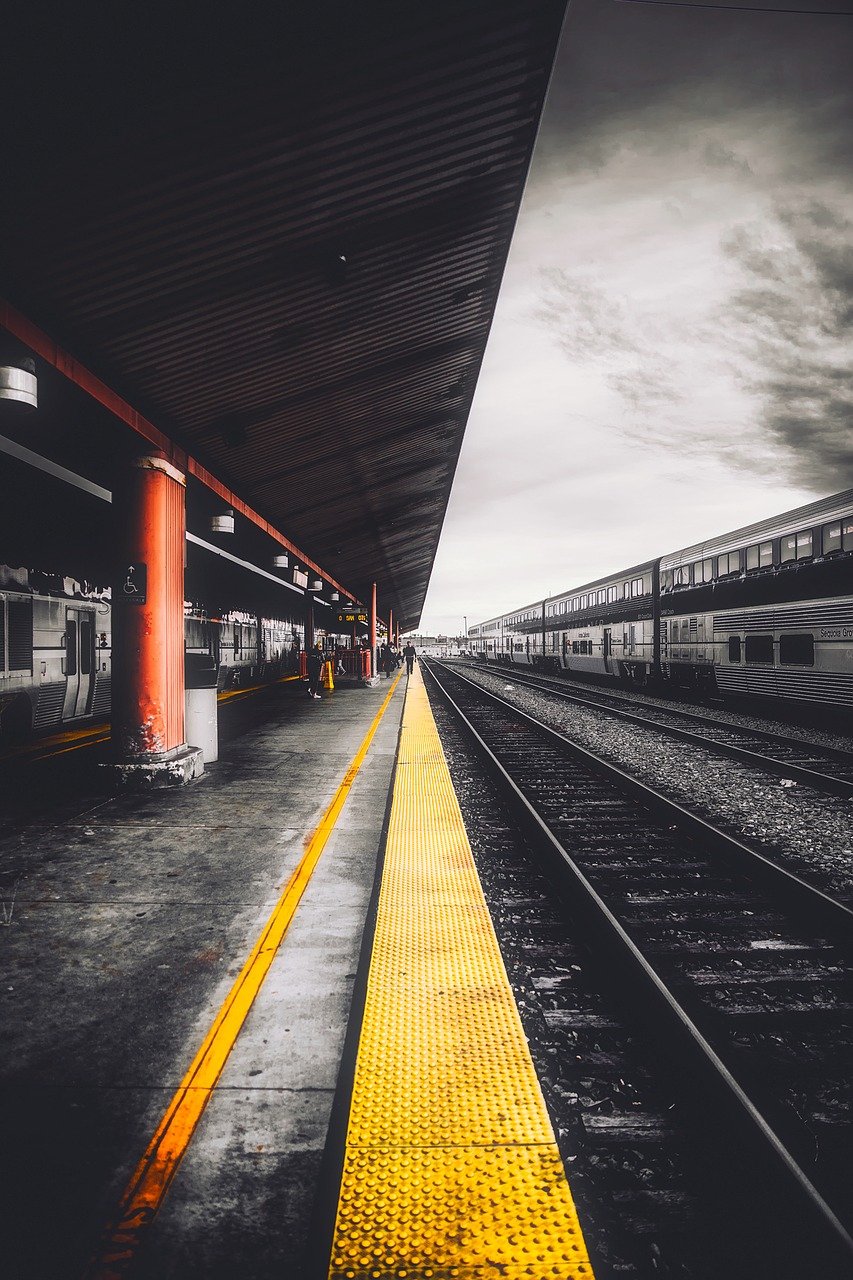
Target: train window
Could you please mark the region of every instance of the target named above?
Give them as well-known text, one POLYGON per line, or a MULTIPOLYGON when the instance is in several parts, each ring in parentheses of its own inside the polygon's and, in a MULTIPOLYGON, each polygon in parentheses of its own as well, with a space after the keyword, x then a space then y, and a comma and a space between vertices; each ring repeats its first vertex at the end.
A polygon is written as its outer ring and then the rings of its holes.
MULTIPOLYGON (((631 586, 632 592, 632 597, 637 597, 643 594, 643 579, 642 577, 632 580, 631 586)), ((689 583, 689 566, 683 566, 688 576, 687 580, 689 583)))
POLYGON ((713 581, 714 574, 713 571, 713 558, 707 558, 702 561, 703 579, 704 582, 709 582, 713 581))
POLYGON ((731 575, 740 572, 741 567, 740 550, 721 555, 717 558, 718 562, 718 570, 719 576, 731 575))
POLYGON ((77 674, 77 624, 75 620, 68 619, 66 623, 65 644, 66 655, 65 660, 65 674, 69 676, 77 674))
POLYGON ((824 555, 841 550, 842 540, 841 523, 835 524, 827 524, 822 527, 822 551, 824 555))
MULTIPOLYGON (((691 574, 691 565, 680 565, 674 571, 674 586, 690 586, 691 574)), ((637 580, 633 580, 631 585, 632 587, 632 595, 636 596, 639 592, 637 590, 637 580)))
POLYGON ((87 619, 81 619, 79 632, 80 644, 80 670, 82 674, 90 674, 92 665, 93 639, 93 627, 92 618, 87 619))
POLYGON ((772 540, 758 544, 754 544, 746 548, 746 571, 752 571, 772 567, 773 561, 773 545, 772 540))
POLYGON ((784 563, 812 557, 813 553, 813 531, 808 529, 781 538, 781 561, 784 563))
POLYGON ((779 646, 779 658, 780 664, 814 666, 814 638, 812 634, 788 634, 780 637, 779 646))
POLYGON ((813 554, 813 532, 810 528, 809 530, 801 531, 796 534, 796 559, 812 558, 813 554))
MULTIPOLYGON (((673 584, 673 571, 668 569, 661 572, 660 582, 661 590, 665 591, 671 589, 673 584)), ((625 587, 625 594, 627 597, 628 591, 628 585, 626 582, 625 587)))
POLYGON ((738 636, 730 636, 728 642, 728 659, 730 663, 741 663, 741 638, 738 636))
POLYGON ((853 521, 849 520, 842 521, 842 548, 845 552, 853 550, 853 521))
POLYGON ((606 599, 606 593, 605 589, 601 589, 597 591, 596 604, 601 604, 605 603, 606 599))
POLYGON ((607 599, 608 603, 612 603, 616 601, 617 597, 617 590, 616 586, 612 586, 607 589, 607 599))
POLYGON ((745 646, 745 658, 747 663, 773 663, 773 637, 769 635, 753 635, 746 637, 745 646))

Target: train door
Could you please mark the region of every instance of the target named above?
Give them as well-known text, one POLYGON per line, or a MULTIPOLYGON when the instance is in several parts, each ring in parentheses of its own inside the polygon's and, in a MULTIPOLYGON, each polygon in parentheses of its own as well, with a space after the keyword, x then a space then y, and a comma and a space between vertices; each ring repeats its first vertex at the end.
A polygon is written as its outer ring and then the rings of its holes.
POLYGON ((64 671, 66 679, 63 719, 70 719, 86 715, 90 712, 92 703, 95 641, 94 616, 92 611, 67 606, 66 611, 64 671))
POLYGON ((604 671, 608 673, 612 672, 611 658, 612 648, 612 633, 611 628, 604 627, 603 632, 603 659, 604 671))

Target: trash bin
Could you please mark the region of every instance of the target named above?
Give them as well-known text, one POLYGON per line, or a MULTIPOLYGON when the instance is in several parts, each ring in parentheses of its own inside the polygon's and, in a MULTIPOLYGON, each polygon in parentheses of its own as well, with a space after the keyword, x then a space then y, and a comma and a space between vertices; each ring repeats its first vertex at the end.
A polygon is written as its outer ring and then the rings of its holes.
POLYGON ((218 672, 211 655, 204 653, 185 653, 185 733, 187 745, 201 748, 204 764, 212 763, 218 759, 217 680, 218 672))

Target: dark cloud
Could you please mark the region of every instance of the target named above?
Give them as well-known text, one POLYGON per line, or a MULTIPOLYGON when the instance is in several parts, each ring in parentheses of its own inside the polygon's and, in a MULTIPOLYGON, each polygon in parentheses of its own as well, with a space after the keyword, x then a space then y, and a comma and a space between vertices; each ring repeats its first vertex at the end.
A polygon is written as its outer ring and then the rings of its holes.
POLYGON ((569 359, 580 364, 594 365, 601 370, 603 381, 634 414, 645 414, 680 402, 684 395, 653 333, 644 331, 643 320, 632 307, 630 299, 614 296, 606 285, 580 273, 549 267, 539 273, 543 284, 542 302, 533 310, 533 318, 545 326, 569 359))
POLYGON ((754 176, 754 172, 748 161, 731 147, 726 146, 716 139, 711 139, 705 143, 702 153, 702 157, 707 167, 711 169, 729 170, 743 175, 754 176))
MULTIPOLYGON (((759 108, 773 113, 790 106, 815 138, 814 161, 821 164, 851 158, 850 109, 853 98, 850 69, 853 52, 853 26, 848 17, 692 10, 618 3, 613 0, 572 0, 538 146, 537 160, 570 165, 636 133, 654 132, 662 121, 670 132, 682 128, 689 131, 718 116, 759 108)), ((711 149, 709 163, 726 163, 725 151, 711 149)), ((743 163, 735 149, 727 162, 743 163)))
POLYGON ((629 329, 630 319, 627 306, 607 293, 601 285, 578 272, 571 272, 562 268, 551 267, 541 269, 540 276, 543 287, 541 304, 534 310, 534 317, 552 331, 563 350, 571 359, 604 358, 639 352, 639 348, 629 329))
POLYGON ((735 294, 726 318, 737 334, 740 357, 748 356, 748 365, 741 364, 742 379, 760 400, 759 422, 779 449, 786 472, 794 481, 816 491, 838 489, 853 484, 853 366, 850 343, 853 320, 853 225, 842 210, 811 198, 779 207, 775 222, 740 226, 724 240, 723 251, 741 267, 750 282, 735 294))
POLYGON ((853 20, 836 18, 573 0, 436 564, 454 609, 485 618, 568 582, 586 581, 617 567, 853 484, 849 335, 853 299, 849 217, 853 204, 853 20))

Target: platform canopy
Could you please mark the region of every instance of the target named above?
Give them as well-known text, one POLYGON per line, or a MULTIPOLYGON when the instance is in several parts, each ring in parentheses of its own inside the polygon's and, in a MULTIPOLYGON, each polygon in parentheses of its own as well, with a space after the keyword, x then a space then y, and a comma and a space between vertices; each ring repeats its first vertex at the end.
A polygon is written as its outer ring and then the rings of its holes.
MULTIPOLYGON (((456 0, 450 3, 115 6, 27 4, 3 25, 0 294, 247 503, 362 600, 376 577, 382 602, 407 627, 419 619, 559 36, 565 0, 456 0)), ((31 446, 109 486, 111 467, 128 443, 108 412, 82 410, 76 387, 66 413, 54 388, 49 411, 31 415, 31 446)))

